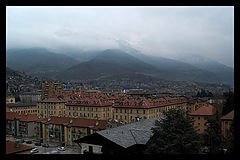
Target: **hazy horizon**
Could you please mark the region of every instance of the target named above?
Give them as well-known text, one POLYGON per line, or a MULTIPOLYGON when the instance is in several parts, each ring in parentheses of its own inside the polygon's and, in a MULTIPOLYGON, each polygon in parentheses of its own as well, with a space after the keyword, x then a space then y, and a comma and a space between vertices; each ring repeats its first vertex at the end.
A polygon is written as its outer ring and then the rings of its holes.
POLYGON ((118 40, 122 40, 129 44, 134 48, 147 55, 155 55, 168 58, 172 58, 177 55, 198 54, 205 57, 213 59, 230 67, 234 67, 234 44, 233 7, 7 7, 6 28, 6 35, 7 49, 16 48, 30 48, 39 47, 60 52, 70 50, 75 52, 87 50, 91 50, 119 48, 118 40))

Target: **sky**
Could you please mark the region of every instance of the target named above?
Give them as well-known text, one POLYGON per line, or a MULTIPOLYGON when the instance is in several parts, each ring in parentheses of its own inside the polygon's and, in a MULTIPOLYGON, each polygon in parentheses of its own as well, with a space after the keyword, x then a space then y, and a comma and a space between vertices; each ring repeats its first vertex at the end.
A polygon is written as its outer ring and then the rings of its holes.
POLYGON ((16 48, 28 48, 39 47, 46 48, 53 51, 60 52, 74 51, 77 52, 90 50, 119 48, 118 40, 122 40, 128 43, 134 48, 147 55, 155 55, 169 58, 173 58, 180 55, 198 54, 205 57, 213 59, 228 66, 233 67, 234 63, 234 7, 230 6, 222 6, 212 7, 208 6, 188 7, 181 6, 145 7, 100 7, 96 6, 72 7, 31 7, 8 6, 6 12, 6 35, 7 49, 16 48))

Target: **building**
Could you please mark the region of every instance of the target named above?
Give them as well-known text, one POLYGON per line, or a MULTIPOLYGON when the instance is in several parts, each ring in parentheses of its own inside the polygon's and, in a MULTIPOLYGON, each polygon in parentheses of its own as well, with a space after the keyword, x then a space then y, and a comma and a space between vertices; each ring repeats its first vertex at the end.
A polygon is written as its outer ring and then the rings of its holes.
POLYGON ((72 100, 71 98, 67 97, 65 98, 60 97, 56 98, 49 98, 41 100, 37 102, 37 115, 44 118, 54 116, 59 116, 64 117, 68 115, 66 111, 66 108, 65 103, 71 102, 72 100))
POLYGON ((21 114, 14 112, 6 112, 6 134, 18 137, 37 137, 37 125, 36 120, 39 118, 35 115, 31 114, 21 114))
POLYGON ((87 100, 83 100, 73 103, 67 103, 66 106, 66 112, 68 117, 77 117, 94 119, 99 118, 97 119, 104 120, 111 120, 112 118, 112 103, 98 99, 91 99, 87 100))
POLYGON ((209 105, 203 106, 199 108, 195 111, 194 111, 189 114, 194 120, 193 124, 196 128, 196 129, 199 133, 203 133, 207 128, 208 127, 206 122, 207 122, 208 117, 209 118, 216 118, 216 109, 214 106, 207 104, 209 105))
POLYGON ((36 102, 34 103, 18 103, 6 104, 6 111, 14 112, 22 114, 22 113, 33 114, 37 114, 37 104, 36 102))
POLYGON ((151 99, 143 97, 139 97, 125 96, 127 97, 122 97, 117 100, 115 100, 115 104, 113 106, 113 119, 123 124, 127 124, 130 123, 135 122, 141 119, 148 119, 157 117, 161 116, 163 111, 167 111, 170 109, 176 108, 180 108, 185 110, 186 108, 187 101, 185 99, 181 98, 172 98, 168 97, 162 98, 151 98, 151 99))
POLYGON ((221 125, 222 133, 225 138, 230 136, 233 134, 230 132, 230 128, 234 120, 234 110, 230 112, 222 117, 221 118, 221 125))
POLYGON ((84 118, 104 120, 113 121, 120 124, 126 124, 137 121, 141 119, 147 119, 157 117, 161 115, 163 111, 168 111, 169 109, 176 108, 187 109, 187 103, 186 99, 182 97, 174 98, 170 97, 160 98, 155 98, 137 97, 129 95, 119 95, 111 96, 101 93, 82 93, 77 95, 70 95, 67 97, 62 96, 57 98, 50 98, 39 101, 37 105, 38 112, 38 116, 42 117, 46 117, 57 116, 63 117, 84 118))
POLYGON ((107 124, 107 120, 87 119, 81 118, 61 117, 52 117, 45 120, 44 119, 41 123, 42 127, 41 126, 42 131, 39 135, 42 140, 43 143, 48 142, 52 142, 67 145, 73 145, 74 143, 73 141, 84 136, 86 136, 94 133, 99 130, 103 130, 106 129, 107 124))
POLYGON ((149 140, 150 138, 153 134, 151 128, 155 127, 155 121, 158 120, 162 120, 160 119, 164 117, 156 117, 154 118, 141 120, 138 122, 133 123, 117 127, 99 131, 93 134, 76 140, 77 141, 74 142, 79 143, 80 146, 88 144, 88 148, 85 147, 84 150, 87 149, 88 152, 93 153, 114 154, 136 154, 140 153, 141 155, 144 150, 145 150, 146 144, 149 140), (99 148, 101 148, 100 152, 99 148))
POLYGON ((189 101, 188 99, 187 107, 186 108, 189 113, 196 111, 196 110, 205 105, 207 105, 207 103, 206 102, 199 99, 190 99, 189 101))
POLYGON ((9 140, 7 141, 6 142, 6 154, 30 154, 30 152, 34 147, 19 143, 20 142, 14 142, 9 140))
POLYGON ((24 103, 33 103, 34 102, 35 103, 41 99, 41 93, 31 92, 26 92, 19 95, 19 97, 21 102, 24 103))
POLYGON ((42 88, 41 99, 49 98, 55 96, 56 94, 63 93, 63 88, 61 83, 51 82, 44 81, 42 84, 42 88))

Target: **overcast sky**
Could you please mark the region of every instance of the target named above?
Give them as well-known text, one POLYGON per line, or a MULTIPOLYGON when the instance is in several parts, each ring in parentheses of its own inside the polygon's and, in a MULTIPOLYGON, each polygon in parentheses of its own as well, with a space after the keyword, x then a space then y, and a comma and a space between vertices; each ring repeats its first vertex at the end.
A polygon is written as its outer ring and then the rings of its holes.
POLYGON ((170 58, 175 55, 184 54, 197 54, 214 59, 228 66, 233 67, 234 55, 234 20, 233 7, 224 7, 219 7, 7 7, 7 32, 6 36, 7 42, 7 48, 18 48, 41 47, 56 50, 70 49, 75 51, 114 48, 118 48, 119 46, 116 40, 123 40, 129 43, 133 47, 145 54, 157 55, 170 58))

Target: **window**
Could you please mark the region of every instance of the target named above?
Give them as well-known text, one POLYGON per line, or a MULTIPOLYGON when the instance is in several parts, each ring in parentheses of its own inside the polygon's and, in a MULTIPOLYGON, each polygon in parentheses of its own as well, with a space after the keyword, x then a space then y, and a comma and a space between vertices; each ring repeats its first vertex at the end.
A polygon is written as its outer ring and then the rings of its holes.
POLYGON ((200 126, 200 123, 198 123, 198 126, 200 126))
POLYGON ((200 120, 200 117, 198 117, 198 120, 200 120))
POLYGON ((132 108, 130 111, 131 115, 132 113, 132 108))

